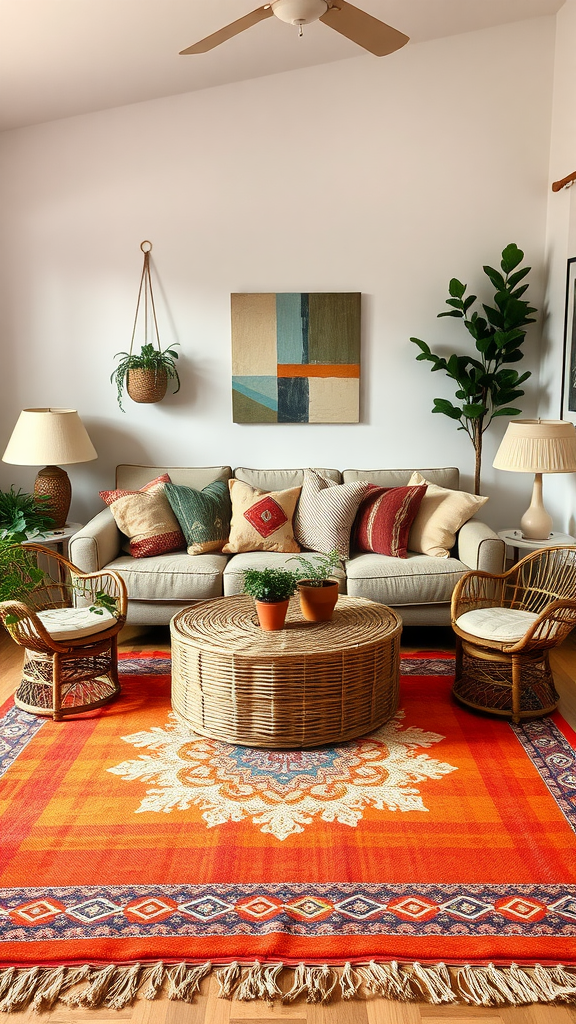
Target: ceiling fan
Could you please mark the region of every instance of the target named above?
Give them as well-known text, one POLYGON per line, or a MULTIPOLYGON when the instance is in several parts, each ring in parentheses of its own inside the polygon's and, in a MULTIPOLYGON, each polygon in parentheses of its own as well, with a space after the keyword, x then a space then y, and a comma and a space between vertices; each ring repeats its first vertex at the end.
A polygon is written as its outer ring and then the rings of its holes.
POLYGON ((298 27, 300 37, 303 33, 303 26, 318 20, 377 56, 384 56, 404 46, 408 42, 409 37, 344 0, 273 0, 180 52, 184 55, 204 53, 258 23, 274 15, 281 20, 298 27))

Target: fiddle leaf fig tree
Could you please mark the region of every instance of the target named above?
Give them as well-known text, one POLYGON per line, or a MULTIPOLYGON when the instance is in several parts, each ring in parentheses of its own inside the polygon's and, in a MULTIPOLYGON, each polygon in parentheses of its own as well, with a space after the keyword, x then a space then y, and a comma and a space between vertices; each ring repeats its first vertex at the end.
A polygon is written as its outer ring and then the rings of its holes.
POLYGON ((442 413, 460 424, 458 428, 466 431, 475 448, 475 467, 474 490, 477 495, 480 491, 480 483, 483 434, 495 417, 520 415, 521 410, 512 405, 525 394, 521 386, 532 374, 528 371, 521 374, 507 365, 520 361, 524 354, 521 347, 525 339, 527 325, 536 321, 529 315, 537 311, 524 297, 529 285, 523 282, 532 268, 526 267, 519 268, 525 254, 512 242, 503 251, 499 270, 485 265, 483 269, 495 290, 493 305, 482 304, 484 316, 472 308, 477 301, 477 295, 467 294, 467 286, 454 277, 449 284, 449 296, 445 303, 452 308, 437 315, 461 318, 475 345, 478 355, 451 355, 447 358, 435 354, 425 342, 413 337, 409 339, 421 350, 416 360, 432 362, 431 372, 442 370, 455 382, 457 404, 442 398, 435 398, 432 413, 442 413))

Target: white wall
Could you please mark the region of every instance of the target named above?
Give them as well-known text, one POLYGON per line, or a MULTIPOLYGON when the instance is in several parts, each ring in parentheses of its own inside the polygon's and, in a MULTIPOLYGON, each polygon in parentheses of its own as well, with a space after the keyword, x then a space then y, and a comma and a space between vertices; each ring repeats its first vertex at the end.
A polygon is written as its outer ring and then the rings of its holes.
MULTIPOLYGON (((382 467, 459 465, 469 486, 473 470, 473 447, 446 417, 430 415, 434 396, 454 397, 446 379, 416 360, 410 334, 461 350, 467 336, 460 322, 435 318, 443 307, 449 278, 456 275, 489 298, 481 266, 496 261, 505 243, 518 242, 533 268, 531 297, 542 306, 555 22, 548 17, 409 47, 380 61, 370 56, 10 132, 0 138, 0 169, 3 242, 0 254, 0 335, 3 347, 0 446, 4 446, 21 407, 70 406, 78 409, 100 454, 99 461, 70 469, 74 492, 72 518, 83 520, 100 507, 97 488, 111 485, 116 462, 185 465, 305 465, 382 467), (236 291, 357 291, 363 292, 362 423, 358 425, 235 425, 231 422, 229 294, 236 291), (137 406, 127 400, 127 415, 120 414, 109 378, 117 351, 128 348, 141 266, 141 240, 153 240, 161 342, 181 341, 182 392, 157 406, 137 406)), ((483 478, 485 492, 492 496, 484 517, 500 528, 516 521, 527 502, 528 480, 491 470, 492 457, 506 424, 496 422, 487 436, 483 478)), ((30 490, 35 470, 0 465, 0 487, 15 482, 30 490)), ((539 330, 532 329, 522 369, 538 369, 539 330)), ((537 411, 536 375, 523 406, 526 416, 537 411)))
MULTIPOLYGON (((543 418, 559 418, 563 351, 565 293, 567 259, 576 256, 576 188, 573 186, 553 194, 549 183, 546 258, 547 281, 541 374, 542 400, 540 413, 543 418)), ((567 0, 557 17, 549 182, 559 180, 576 170, 576 77, 575 73, 576 35, 576 0, 567 0)), ((576 475, 549 477, 545 482, 545 502, 555 521, 555 527, 576 535, 576 475)))

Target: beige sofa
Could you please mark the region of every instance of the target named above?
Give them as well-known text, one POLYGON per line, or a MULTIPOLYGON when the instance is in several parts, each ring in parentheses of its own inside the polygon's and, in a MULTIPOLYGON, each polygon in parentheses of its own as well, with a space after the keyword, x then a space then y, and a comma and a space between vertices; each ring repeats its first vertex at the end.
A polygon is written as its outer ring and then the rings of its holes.
MULTIPOLYGON (((241 593, 243 588, 243 572, 250 567, 283 566, 297 568, 290 555, 265 552, 253 552, 231 555, 217 553, 194 555, 178 552, 136 559, 123 552, 122 546, 126 539, 118 530, 110 509, 106 508, 70 540, 69 553, 71 561, 83 571, 89 572, 106 567, 116 569, 126 582, 129 597, 127 622, 148 625, 167 624, 176 612, 196 601, 241 593)), ((504 544, 490 527, 472 518, 460 529, 455 549, 447 559, 414 553, 403 559, 376 554, 352 554, 339 572, 341 591, 353 597, 364 597, 393 607, 401 616, 405 625, 448 625, 450 621, 450 600, 456 581, 472 567, 492 572, 501 572, 504 564, 504 544)), ((303 469, 267 470, 239 468, 233 473, 228 466, 193 468, 154 467, 119 465, 116 474, 116 488, 136 490, 161 473, 168 472, 173 482, 201 489, 211 482, 235 477, 263 490, 278 490, 301 485, 303 469)), ((413 470, 319 470, 337 483, 361 480, 388 487, 407 485, 413 470)), ((456 468, 419 469, 429 482, 453 489, 459 488, 459 472, 456 468)))

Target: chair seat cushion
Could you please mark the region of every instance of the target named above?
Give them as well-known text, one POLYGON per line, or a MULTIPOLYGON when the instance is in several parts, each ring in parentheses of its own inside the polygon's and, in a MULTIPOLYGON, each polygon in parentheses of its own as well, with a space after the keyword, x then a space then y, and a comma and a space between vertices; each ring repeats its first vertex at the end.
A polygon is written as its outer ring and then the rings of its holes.
POLYGON ((536 613, 504 607, 488 607, 469 611, 460 616, 456 621, 458 628, 470 635, 483 639, 509 643, 521 640, 538 617, 536 613))
POLYGON ((88 608, 81 608, 65 607, 38 611, 38 617, 49 634, 55 641, 75 640, 101 632, 110 628, 116 621, 115 616, 105 608, 92 611, 88 608))

